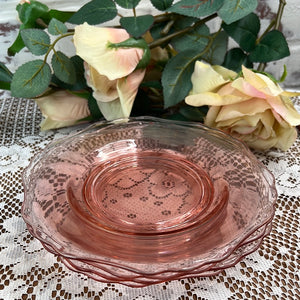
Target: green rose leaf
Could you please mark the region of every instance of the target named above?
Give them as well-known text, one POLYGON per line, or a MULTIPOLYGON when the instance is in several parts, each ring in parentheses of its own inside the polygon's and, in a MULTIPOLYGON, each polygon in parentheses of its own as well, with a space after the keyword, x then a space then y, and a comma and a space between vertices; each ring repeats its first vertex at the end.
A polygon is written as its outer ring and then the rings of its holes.
POLYGON ((200 25, 202 26, 198 26, 192 30, 183 35, 183 36, 172 39, 171 42, 172 45, 178 52, 187 50, 193 48, 197 48, 200 53, 203 49, 204 49, 208 42, 209 41, 207 37, 210 35, 209 28, 205 25, 200 25))
POLYGON ((88 99, 88 105, 91 115, 94 120, 98 120, 103 117, 103 116, 99 108, 96 100, 93 96, 91 93, 88 99))
MULTIPOLYGON (((35 21, 38 19, 42 19, 47 25, 51 18, 49 14, 49 8, 44 4, 40 2, 36 1, 32 1, 29 3, 25 2, 25 3, 16 5, 16 8, 19 18, 22 23, 20 26, 20 30, 31 28, 43 28, 35 21)), ((19 33, 16 39, 13 43, 8 49, 8 55, 13 56, 25 47, 25 45, 21 36, 20 31, 19 33)))
POLYGON ((218 13, 220 17, 225 23, 229 24, 234 22, 244 17, 255 10, 257 6, 257 0, 232 0, 230 1, 225 1, 224 4, 218 12, 218 13))
POLYGON ((179 113, 184 116, 187 120, 199 122, 203 122, 204 118, 206 115, 208 110, 207 106, 197 107, 186 105, 187 106, 183 106, 179 109, 179 113))
POLYGON ((239 48, 233 48, 227 52, 224 61, 223 66, 236 72, 238 72, 237 73, 241 71, 241 66, 243 65, 247 67, 248 68, 253 68, 253 64, 249 61, 248 56, 239 48))
POLYGON ((191 77, 194 70, 194 65, 195 61, 199 58, 199 53, 196 49, 191 49, 182 52, 170 59, 167 64, 163 72, 162 77, 162 82, 165 108, 175 105, 183 100, 187 95, 192 88, 191 77))
POLYGON ((220 65, 223 63, 227 50, 228 40, 228 36, 226 32, 222 31, 216 36, 216 37, 213 41, 213 42, 208 52, 203 55, 203 59, 207 61, 209 63, 213 65, 220 65))
POLYGON ((18 12, 19 18, 23 24, 31 24, 31 27, 38 27, 37 23, 36 25, 36 20, 39 18, 43 19, 47 24, 51 21, 52 18, 56 18, 58 20, 62 22, 66 22, 74 13, 75 12, 61 11, 53 9, 49 10, 48 6, 38 1, 30 1, 30 3, 26 2, 22 4, 18 4, 16 8, 18 12))
POLYGON ((259 19, 257 15, 253 13, 250 13, 250 14, 243 18, 235 22, 228 25, 224 23, 223 22, 222 28, 226 31, 228 35, 234 39, 244 51, 249 52, 253 50, 256 44, 256 40, 260 29, 260 23, 259 19))
POLYGON ((17 69, 12 79, 11 86, 11 92, 12 96, 16 97, 33 98, 40 95, 48 88, 51 78, 51 70, 49 65, 42 60, 34 60, 24 64, 17 69))
POLYGON ((57 10, 53 9, 52 8, 49 12, 50 19, 52 19, 54 18, 64 23, 65 22, 69 20, 72 15, 74 15, 74 12, 62 11, 57 10))
POLYGON ((83 61, 79 56, 75 55, 76 56, 71 57, 71 60, 74 65, 76 74, 75 73, 76 79, 74 84, 68 84, 58 79, 56 75, 54 74, 51 81, 56 85, 64 89, 70 90, 73 91, 78 91, 87 88, 86 80, 84 75, 85 69, 84 71, 83 61))
POLYGON ((48 34, 44 31, 40 29, 23 29, 21 32, 21 36, 24 42, 24 43, 29 50, 29 51, 35 55, 41 55, 46 54, 50 46, 50 38, 48 34))
POLYGON ((213 14, 219 10, 225 1, 226 0, 181 0, 168 9, 169 12, 173 12, 179 14, 193 17, 197 17, 197 18, 213 14))
MULTIPOLYGON (((16 39, 15 40, 12 45, 8 48, 7 53, 9 56, 13 56, 25 47, 25 45, 21 36, 20 32, 19 32, 16 39)), ((24 24, 21 24, 20 29, 21 31, 24 28, 26 27, 22 26, 24 24)))
POLYGON ((104 22, 109 21, 113 19, 117 16, 117 11, 116 4, 111 0, 92 0, 80 8, 68 21, 69 22, 73 24, 81 24, 85 22, 86 22, 91 25, 95 25, 100 24, 104 22))
POLYGON ((161 11, 164 11, 169 8, 173 4, 173 0, 151 0, 152 5, 157 9, 161 11))
POLYGON ((49 19, 49 15, 48 14, 49 10, 48 6, 38 1, 32 1, 29 3, 26 2, 22 4, 17 4, 16 9, 18 13, 20 21, 24 24, 30 24, 32 28, 33 27, 36 27, 36 21, 38 18, 42 18, 44 20, 49 19))
POLYGON ((10 83, 3 81, 0 80, 0 89, 5 90, 10 90, 10 83))
POLYGON ((0 62, 0 89, 10 90, 10 83, 12 79, 13 75, 10 71, 4 64, 0 62))
POLYGON ((0 62, 0 80, 3 81, 7 82, 11 82, 11 80, 13 76, 13 75, 9 69, 5 66, 6 65, 0 62))
POLYGON ((145 16, 131 17, 123 17, 120 19, 120 23, 123 28, 132 36, 136 38, 137 38, 144 34, 151 27, 154 22, 154 19, 152 15, 143 15, 145 16))
POLYGON ((68 84, 74 84, 76 80, 76 73, 74 65, 71 59, 67 57, 64 53, 58 51, 53 55, 51 63, 54 71, 55 76, 60 80, 68 84))
POLYGON ((161 34, 163 30, 167 24, 167 22, 161 22, 157 23, 153 23, 155 24, 151 27, 150 31, 151 35, 152 36, 154 40, 162 37, 162 34, 161 34))
POLYGON ((156 89, 162 89, 162 86, 160 81, 159 80, 156 80, 152 81, 145 81, 140 84, 140 87, 146 87, 156 89))
POLYGON ((181 121, 190 121, 180 113, 178 112, 173 112, 175 113, 171 113, 171 114, 166 116, 166 117, 168 120, 181 121))
POLYGON ((73 84, 73 89, 76 90, 78 90, 83 89, 87 87, 85 76, 84 62, 82 58, 76 55, 70 58, 75 67, 76 73, 76 80, 74 86, 73 84))
POLYGON ((126 9, 131 9, 136 7, 140 1, 141 0, 115 0, 116 3, 120 6, 126 9))
POLYGON ((269 32, 263 37, 259 43, 250 54, 249 58, 251 62, 269 62, 281 59, 285 57, 290 55, 289 47, 282 33, 278 30, 274 30, 269 32))
POLYGON ((53 35, 61 35, 67 32, 68 30, 65 24, 58 20, 54 18, 50 21, 48 28, 49 33, 53 35))

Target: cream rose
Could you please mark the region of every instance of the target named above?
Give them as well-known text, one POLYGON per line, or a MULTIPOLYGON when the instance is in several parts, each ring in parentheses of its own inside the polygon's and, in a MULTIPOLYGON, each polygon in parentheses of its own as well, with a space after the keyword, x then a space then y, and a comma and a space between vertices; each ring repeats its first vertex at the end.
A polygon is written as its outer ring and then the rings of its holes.
POLYGON ((109 47, 109 43, 120 43, 130 38, 129 34, 124 29, 106 28, 95 27, 85 23, 75 27, 74 42, 77 54, 86 62, 85 65, 87 83, 93 90, 93 96, 97 101, 99 108, 106 119, 110 120, 125 117, 129 117, 139 86, 143 79, 145 74, 145 70, 136 68, 143 55, 143 50, 136 48, 123 48, 113 49, 109 47))
POLYGON ((237 74, 225 68, 218 66, 211 66, 199 61, 195 64, 195 68, 192 78, 192 83, 193 87, 189 95, 185 100, 187 104, 194 106, 199 106, 208 105, 209 109, 205 119, 205 125, 220 129, 242 140, 252 148, 260 150, 265 150, 274 147, 285 151, 292 145, 297 136, 297 131, 295 127, 300 124, 300 115, 296 110, 289 98, 299 94, 291 93, 282 90, 280 86, 272 81, 268 76, 254 72, 242 66, 242 76, 237 76, 237 74))
POLYGON ((71 126, 79 123, 83 119, 89 116, 90 112, 88 107, 88 103, 86 99, 79 97, 64 90, 61 90, 39 98, 35 99, 45 119, 40 123, 41 130, 46 130, 58 128, 71 126))

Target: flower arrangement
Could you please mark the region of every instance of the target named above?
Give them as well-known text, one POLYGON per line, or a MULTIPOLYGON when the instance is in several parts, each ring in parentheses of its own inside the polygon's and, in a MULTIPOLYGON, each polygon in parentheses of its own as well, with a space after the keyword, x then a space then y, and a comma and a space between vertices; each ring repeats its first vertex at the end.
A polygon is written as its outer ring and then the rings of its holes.
POLYGON ((12 56, 25 48, 38 57, 23 64, 13 73, 0 62, 0 88, 10 90, 12 96, 35 99, 44 117, 40 129, 46 130, 104 118, 110 120, 139 115, 152 115, 166 118, 195 121, 223 130, 246 142, 252 148, 264 150, 274 147, 287 151, 297 137, 296 126, 300 124, 300 114, 296 111, 290 98, 299 94, 283 91, 279 85, 286 75, 286 69, 279 81, 263 71, 267 63, 278 60, 290 55, 287 41, 279 29, 285 1, 279 0, 278 12, 265 31, 261 32, 260 21, 256 13, 257 0, 179 0, 150 0, 149 4, 161 12, 156 15, 138 15, 137 10, 140 0, 92 0, 75 12, 68 12, 51 9, 43 3, 33 0, 23 0, 16 7, 21 22, 18 36, 7 52, 12 56), (72 39, 75 55, 70 56, 56 47, 66 39, 72 39), (215 31, 209 27, 209 21, 218 18, 220 25, 215 31), (129 16, 120 14, 120 10, 129 12, 129 16), (235 47, 229 47, 230 40, 235 42, 235 47), (106 25, 109 21, 115 25, 106 25))

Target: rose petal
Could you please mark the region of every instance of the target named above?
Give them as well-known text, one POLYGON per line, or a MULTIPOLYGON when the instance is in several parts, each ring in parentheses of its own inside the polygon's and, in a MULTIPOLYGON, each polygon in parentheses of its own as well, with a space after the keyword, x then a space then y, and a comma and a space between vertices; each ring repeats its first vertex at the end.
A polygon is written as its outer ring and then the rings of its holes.
POLYGON ((243 66, 242 67, 243 76, 247 82, 258 90, 270 96, 276 96, 282 93, 283 91, 280 87, 279 85, 278 85, 268 77, 265 75, 260 73, 256 73, 250 70, 243 66))
POLYGON ((81 119, 87 117, 90 113, 88 107, 87 100, 85 99, 69 93, 63 90, 64 91, 58 91, 52 94, 42 97, 35 99, 41 111, 45 116, 49 117, 54 120, 62 121, 71 120, 76 120, 81 119))
POLYGON ((299 92, 295 92, 283 91, 281 94, 281 96, 290 97, 296 97, 300 96, 300 93, 299 92))
POLYGON ((258 113, 261 113, 271 108, 269 104, 265 101, 262 99, 257 99, 253 98, 253 99, 239 103, 236 103, 231 105, 223 106, 216 120, 216 122, 217 122, 234 118, 244 117, 244 116, 248 115, 252 116, 258 113))
POLYGON ((256 127, 245 126, 241 126, 237 125, 237 126, 230 127, 230 130, 231 132, 235 132, 241 135, 248 135, 252 133, 256 130, 256 127))
POLYGON ((260 91, 250 84, 243 78, 239 77, 241 78, 238 78, 234 81, 232 83, 232 87, 236 89, 242 93, 251 97, 266 99, 267 97, 267 95, 260 91))
POLYGON ((189 105, 198 107, 199 106, 207 105, 214 106, 224 106, 240 102, 244 99, 236 95, 230 95, 220 96, 219 94, 210 92, 205 92, 203 93, 192 95, 190 95, 185 98, 185 102, 189 105))
POLYGON ((111 120, 119 119, 124 117, 124 115, 121 104, 119 100, 120 99, 118 99, 108 102, 97 101, 98 106, 105 119, 110 121, 111 120))
POLYGON ((85 76, 90 79, 88 81, 87 79, 87 84, 92 88, 94 92, 93 93, 94 98, 98 100, 103 102, 107 102, 112 101, 118 98, 117 84, 117 80, 110 80, 105 76, 98 73, 94 68, 90 67, 88 72, 89 76, 85 76))
POLYGON ((193 73, 191 79, 193 86, 193 90, 192 88, 191 94, 197 94, 205 92, 213 92, 218 88, 227 82, 229 81, 227 80, 226 80, 217 72, 209 65, 204 63, 200 61, 196 61, 195 68, 193 73))
POLYGON ((260 115, 260 121, 263 125, 261 131, 258 133, 257 134, 259 138, 263 139, 267 139, 271 137, 272 136, 277 136, 275 135, 273 127, 274 127, 275 119, 273 114, 271 110, 267 110, 261 114, 260 115))
POLYGON ((242 136, 242 140, 247 143, 247 145, 251 148, 258 150, 265 151, 275 146, 277 142, 277 138, 273 138, 265 140, 258 139, 256 136, 250 137, 252 136, 244 135, 246 136, 242 136))
POLYGON ((143 54, 143 49, 132 48, 124 49, 126 48, 112 49, 108 48, 108 43, 119 43, 129 38, 129 34, 124 29, 108 28, 102 28, 89 25, 86 23, 75 27, 75 31, 73 39, 77 55, 78 55, 101 74, 112 80, 126 76, 134 71, 143 54))
POLYGON ((125 117, 129 117, 133 104, 135 98, 138 90, 138 88, 144 77, 145 73, 145 69, 139 69, 134 72, 128 76, 129 77, 119 79, 117 84, 117 88, 122 109, 124 116, 125 117))
POLYGON ((145 71, 140 69, 135 71, 127 77, 123 78, 117 80, 117 89, 119 97, 115 100, 109 102, 105 102, 101 101, 101 98, 97 99, 97 104, 103 115, 107 120, 112 120, 120 118, 126 118, 130 116, 131 110, 140 84, 144 77, 145 71))
POLYGON ((218 114, 221 108, 218 106, 214 106, 210 107, 205 117, 204 122, 205 125, 211 127, 216 127, 216 125, 215 121, 218 114))
POLYGON ((300 115, 293 105, 293 104, 289 97, 283 96, 280 96, 276 97, 272 97, 267 99, 268 102, 273 109, 284 119, 292 126, 296 126, 300 125, 300 115))
MULTIPOLYGON (((235 97, 239 97, 241 103, 242 102, 248 100, 253 97, 251 96, 246 94, 233 87, 232 83, 227 83, 229 84, 226 84, 219 89, 217 93, 221 96, 229 96, 226 98, 231 99, 229 98, 233 96, 235 97)), ((232 101, 228 101, 228 103, 224 105, 235 103, 232 101)))
POLYGON ((293 144, 295 141, 297 137, 297 132, 296 128, 292 127, 288 129, 281 127, 279 127, 276 131, 277 139, 277 143, 276 141, 275 147, 284 151, 288 150, 293 144))
MULTIPOLYGON (((217 123, 219 127, 228 127, 235 126, 248 127, 255 128, 259 122, 261 117, 258 113, 257 115, 249 116, 238 117, 220 121, 217 123)), ((222 109, 221 107, 220 112, 222 109)))
POLYGON ((41 129, 45 130, 57 128, 74 125, 80 120, 85 118, 90 115, 87 100, 85 99, 69 93, 64 90, 62 91, 58 91, 43 97, 38 98, 34 101, 36 101, 42 113, 45 118, 41 124, 41 129))
POLYGON ((233 71, 219 65, 215 65, 211 67, 218 73, 226 80, 232 80, 230 81, 234 80, 237 75, 237 73, 233 71))

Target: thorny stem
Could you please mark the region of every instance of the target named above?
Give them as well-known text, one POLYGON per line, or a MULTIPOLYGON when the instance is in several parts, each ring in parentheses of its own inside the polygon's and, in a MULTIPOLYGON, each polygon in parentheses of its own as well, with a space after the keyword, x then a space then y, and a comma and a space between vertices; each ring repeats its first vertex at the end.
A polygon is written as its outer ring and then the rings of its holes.
POLYGON ((275 22, 275 20, 272 20, 269 25, 259 38, 257 39, 256 44, 258 44, 268 32, 272 30, 274 26, 275 22))
POLYGON ((56 39, 55 40, 50 46, 46 54, 45 55, 44 59, 44 63, 46 63, 48 55, 50 54, 51 50, 54 50, 54 46, 58 43, 57 42, 63 38, 65 38, 65 37, 74 35, 74 32, 69 32, 71 33, 67 33, 60 36, 56 39))
POLYGON ((201 20, 200 20, 193 25, 185 28, 176 32, 165 36, 154 41, 150 43, 149 44, 149 48, 152 49, 165 43, 176 37, 178 37, 186 33, 195 28, 195 27, 205 23, 210 20, 217 17, 218 15, 215 13, 201 20))
MULTIPOLYGON (((280 25, 283 14, 284 8, 286 4, 286 0, 279 0, 279 4, 275 20, 272 20, 270 24, 265 31, 258 40, 258 43, 270 30, 274 29, 275 30, 279 30, 280 25)), ((266 67, 267 64, 265 63, 260 63, 257 69, 259 71, 264 71, 266 67)))
POLYGON ((276 16, 274 29, 278 30, 280 26, 281 21, 283 14, 284 8, 286 4, 286 1, 284 0, 280 0, 280 4, 278 8, 277 14, 276 16))
MULTIPOLYGON (((211 51, 210 50, 215 39, 220 32, 220 29, 219 31, 215 33, 211 36, 208 36, 208 42, 204 49, 193 58, 193 61, 197 61, 199 59, 209 51, 211 51)), ((162 109, 164 106, 161 102, 161 100, 158 101, 161 103, 156 104, 154 107, 162 109)), ((155 96, 159 96, 160 94, 156 92, 158 91, 154 89, 150 89, 153 93, 155 96)), ((180 102, 174 107, 176 107, 180 106, 182 102, 180 102)))
POLYGON ((166 25, 160 33, 162 35, 167 35, 169 32, 172 26, 174 25, 175 21, 176 20, 171 19, 166 25))
POLYGON ((167 21, 169 21, 169 20, 174 18, 174 14, 170 13, 165 13, 163 14, 162 14, 154 16, 154 23, 159 23, 167 21))
POLYGON ((65 37, 69 36, 74 35, 73 31, 72 33, 67 33, 60 36, 50 45, 48 50, 44 57, 43 64, 41 66, 32 77, 25 82, 25 85, 32 81, 42 69, 46 63, 47 61, 47 59, 52 49, 53 50, 55 54, 56 52, 54 48, 55 44, 60 40, 65 37))
POLYGON ((37 24, 44 28, 47 28, 49 26, 40 18, 39 17, 36 21, 37 24))
MULTIPOLYGON (((212 49, 212 51, 211 52, 211 56, 213 55, 214 48, 213 50, 212 47, 212 45, 217 36, 219 35, 222 29, 221 27, 217 32, 215 32, 211 37, 207 37, 209 38, 208 47, 205 48, 205 52, 204 54, 210 50, 212 49)), ((208 58, 208 59, 201 58, 207 61, 209 64, 209 60, 210 62, 212 57, 209 57, 208 58)), ((201 56, 203 55, 202 53, 201 56)))

